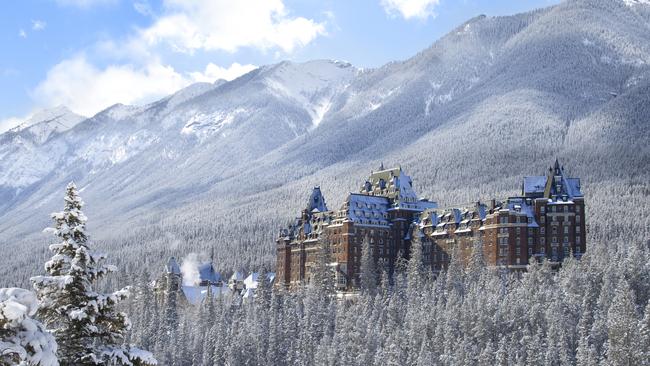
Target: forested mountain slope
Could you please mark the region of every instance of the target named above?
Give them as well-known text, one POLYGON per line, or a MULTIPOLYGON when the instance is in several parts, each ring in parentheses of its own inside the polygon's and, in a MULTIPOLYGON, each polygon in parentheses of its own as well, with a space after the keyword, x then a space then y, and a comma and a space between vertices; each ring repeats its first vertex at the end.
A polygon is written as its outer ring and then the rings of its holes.
POLYGON ((591 239, 647 237, 648 187, 650 154, 648 124, 650 117, 650 5, 634 1, 575 0, 528 13, 504 17, 476 16, 412 58, 371 70, 360 70, 342 62, 316 61, 300 64, 286 62, 257 69, 231 82, 195 85, 160 101, 143 107, 115 106, 41 142, 35 149, 53 159, 27 182, 21 183, 5 164, 25 164, 26 156, 1 134, 3 156, 0 174, 0 243, 5 254, 0 262, 0 279, 16 286, 34 273, 40 261, 24 253, 44 255, 46 239, 40 232, 58 205, 63 187, 73 178, 81 189, 95 239, 125 266, 162 265, 164 257, 192 252, 206 253, 214 246, 216 259, 225 270, 273 263, 276 229, 302 208, 311 185, 320 184, 331 209, 340 206, 345 192, 356 190, 368 173, 380 165, 402 165, 414 180, 416 191, 445 205, 516 194, 523 175, 540 174, 558 156, 572 176, 581 176, 586 194, 591 239), (628 227, 615 217, 632 215, 641 218, 628 227))

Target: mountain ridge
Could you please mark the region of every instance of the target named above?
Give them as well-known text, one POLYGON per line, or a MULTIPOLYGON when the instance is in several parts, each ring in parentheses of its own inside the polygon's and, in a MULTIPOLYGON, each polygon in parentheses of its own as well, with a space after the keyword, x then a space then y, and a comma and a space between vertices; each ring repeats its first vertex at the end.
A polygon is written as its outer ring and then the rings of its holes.
MULTIPOLYGON (((299 210, 310 186, 320 184, 329 203, 336 205, 378 163, 401 164, 412 175, 419 193, 447 205, 514 193, 520 175, 540 173, 557 156, 573 174, 584 179, 587 195, 604 194, 615 181, 633 186, 647 176, 649 157, 647 127, 650 111, 646 106, 650 75, 650 14, 644 5, 592 0, 575 0, 513 16, 472 18, 409 59, 366 70, 333 61, 318 61, 314 72, 308 63, 280 63, 259 68, 227 83, 191 85, 170 104, 173 95, 142 107, 116 106, 82 122, 43 145, 42 156, 62 156, 50 170, 34 172, 35 181, 23 186, 0 185, 0 238, 0 245, 31 242, 25 246, 34 249, 39 230, 47 224, 47 211, 56 209, 63 186, 73 178, 81 188, 97 235, 112 250, 155 252, 154 258, 184 250, 202 250, 213 245, 227 252, 257 253, 254 261, 270 261, 275 227, 299 210), (184 233, 181 245, 169 236, 172 228, 184 233), (126 248, 119 241, 141 243, 126 248), (288 85, 298 79, 301 85, 288 85)), ((25 156, 16 155, 15 167, 25 166, 25 156)), ((234 255, 223 254, 224 263, 235 263, 234 255)), ((601 213, 594 213, 594 223, 603 220, 601 213)))

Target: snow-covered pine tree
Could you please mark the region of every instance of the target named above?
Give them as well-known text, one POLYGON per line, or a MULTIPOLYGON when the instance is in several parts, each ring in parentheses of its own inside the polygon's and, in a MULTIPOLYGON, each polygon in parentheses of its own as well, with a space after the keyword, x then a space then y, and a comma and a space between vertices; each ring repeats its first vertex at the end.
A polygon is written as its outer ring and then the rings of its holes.
POLYGON ((134 347, 124 345, 123 341, 130 324, 126 314, 118 311, 115 306, 129 295, 129 287, 112 293, 104 294, 94 291, 93 285, 105 275, 116 270, 114 266, 105 265, 101 263, 105 256, 95 254, 90 251, 85 230, 86 217, 82 211, 83 202, 77 192, 75 184, 71 182, 66 188, 64 211, 52 214, 55 224, 50 230, 61 241, 49 246, 54 255, 44 266, 48 275, 32 277, 32 282, 40 302, 38 314, 52 332, 57 341, 59 362, 63 365, 95 365, 99 364, 122 365, 155 365, 156 361, 150 353, 134 347))
POLYGON ((635 303, 634 294, 630 288, 626 279, 621 279, 615 291, 615 296, 609 309, 607 316, 608 339, 607 342, 607 360, 609 364, 616 365, 638 365, 640 361, 640 352, 635 341, 638 336, 635 331, 638 323, 637 316, 635 309, 635 303))
POLYGON ((413 225, 410 229, 411 229, 410 257, 406 268, 407 276, 407 283, 409 296, 418 295, 424 289, 424 285, 428 279, 428 272, 425 270, 423 260, 422 235, 417 225, 413 225))
POLYGON ((0 365, 14 365, 55 366, 59 365, 56 356, 57 345, 53 336, 47 332, 42 324, 32 318, 36 313, 38 306, 35 294, 28 290, 17 288, 1 288, 0 293, 0 365))
POLYGON ((639 324, 639 333, 638 340, 640 356, 642 360, 642 365, 646 366, 650 365, 650 301, 648 301, 644 311, 644 316, 641 320, 639 324))
POLYGON ((377 273, 376 266, 369 238, 365 236, 362 242, 362 247, 360 265, 360 288, 363 294, 374 294, 377 288, 377 273))

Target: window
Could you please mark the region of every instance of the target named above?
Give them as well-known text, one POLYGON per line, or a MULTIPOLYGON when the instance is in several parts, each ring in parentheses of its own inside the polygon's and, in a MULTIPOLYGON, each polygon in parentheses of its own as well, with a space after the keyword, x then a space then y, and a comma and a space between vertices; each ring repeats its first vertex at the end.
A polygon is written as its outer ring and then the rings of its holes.
POLYGON ((563 249, 563 253, 565 257, 569 255, 569 248, 568 246, 564 246, 563 249))
POLYGON ((533 254, 533 249, 534 248, 530 247, 528 249, 528 255, 530 258, 533 254))
POLYGON ((546 221, 546 217, 545 216, 542 216, 541 215, 540 220, 543 225, 546 221))
POLYGON ((540 247, 540 252, 541 254, 545 254, 545 247, 541 246, 543 247, 540 247))
POLYGON ((576 236, 575 240, 576 244, 580 244, 581 240, 581 237, 580 236, 576 236))
POLYGON ((540 229, 540 234, 544 235, 545 233, 545 229, 546 228, 542 227, 540 229))
POLYGON ((533 245, 533 239, 534 238, 530 237, 528 239, 528 245, 531 246, 533 245))
POLYGON ((516 250, 516 256, 520 256, 521 255, 521 251, 520 247, 517 247, 516 250))
POLYGON ((564 243, 568 243, 569 239, 568 236, 564 236, 564 243))
POLYGON ((541 206, 540 208, 540 212, 543 214, 544 212, 545 214, 546 208, 545 206, 541 206))
POLYGON ((575 231, 577 232, 575 233, 579 233, 581 232, 581 228, 580 226, 576 226, 575 231))
POLYGON ((545 237, 541 237, 540 239, 540 243, 541 245, 545 245, 545 237))
POLYGON ((552 243, 557 243, 557 237, 553 236, 552 239, 552 243))
POLYGON ((564 226, 564 233, 567 234, 568 234, 569 230, 569 227, 568 226, 564 226))
POLYGON ((576 220, 575 218, 576 222, 580 222, 581 217, 579 216, 581 215, 576 215, 576 220))
POLYGON ((581 211, 581 207, 580 206, 576 206, 575 209, 575 211, 579 213, 581 211))

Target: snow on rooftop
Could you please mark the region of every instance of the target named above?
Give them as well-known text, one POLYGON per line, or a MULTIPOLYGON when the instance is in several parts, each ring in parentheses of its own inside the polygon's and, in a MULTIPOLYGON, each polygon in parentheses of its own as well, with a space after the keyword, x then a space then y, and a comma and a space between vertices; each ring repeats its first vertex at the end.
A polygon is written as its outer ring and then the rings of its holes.
MULTIPOLYGON (((207 296, 208 292, 208 286, 188 286, 184 285, 182 288, 183 293, 185 297, 191 304, 196 305, 200 304, 207 296)), ((231 293, 230 288, 225 284, 219 287, 212 285, 210 286, 210 290, 214 299, 222 295, 227 295, 231 293)))
POLYGON ((528 176, 524 178, 524 194, 529 193, 543 193, 546 184, 547 178, 546 176, 528 176))

